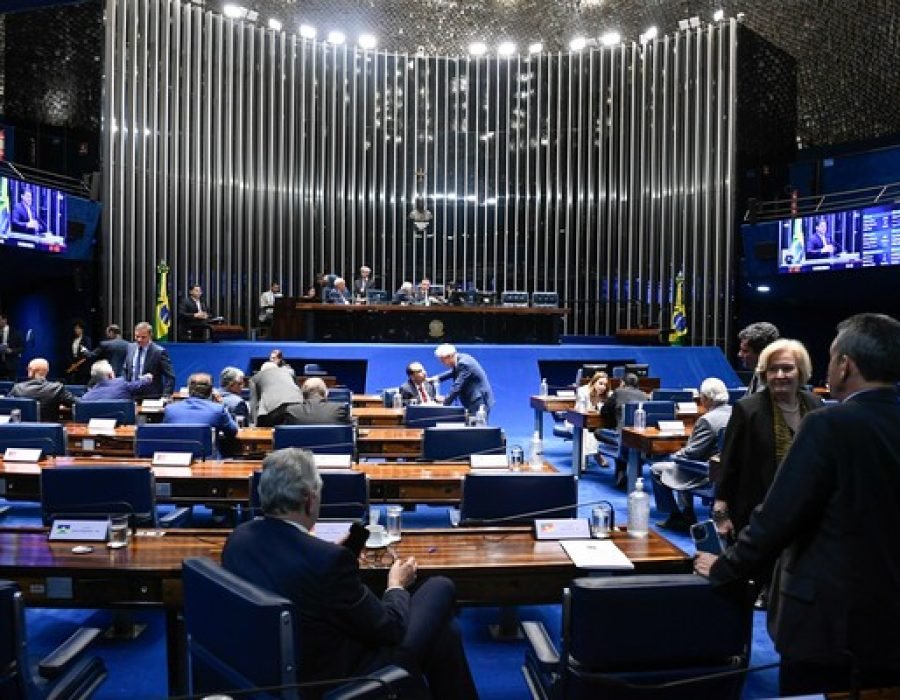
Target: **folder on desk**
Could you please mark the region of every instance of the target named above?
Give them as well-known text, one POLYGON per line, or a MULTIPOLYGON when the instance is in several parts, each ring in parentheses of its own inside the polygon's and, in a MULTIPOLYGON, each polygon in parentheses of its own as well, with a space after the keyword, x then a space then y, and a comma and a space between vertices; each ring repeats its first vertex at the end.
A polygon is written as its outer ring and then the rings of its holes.
POLYGON ((596 570, 629 570, 634 569, 634 565, 622 551, 610 540, 594 540, 575 540, 561 541, 560 544, 577 568, 596 570))
POLYGON ((486 470, 507 469, 509 466, 506 454, 472 454, 470 457, 470 465, 471 469, 482 469, 486 470))
POLYGON ((576 394, 575 390, 557 390, 556 395, 559 398, 570 399, 574 399, 576 394))
POLYGON ((317 468, 321 469, 325 468, 330 469, 350 469, 352 465, 351 459, 351 455, 347 454, 314 454, 313 456, 317 468))
POLYGON ((683 436, 685 433, 685 429, 683 421, 677 420, 661 420, 658 422, 659 434, 661 436, 683 436))

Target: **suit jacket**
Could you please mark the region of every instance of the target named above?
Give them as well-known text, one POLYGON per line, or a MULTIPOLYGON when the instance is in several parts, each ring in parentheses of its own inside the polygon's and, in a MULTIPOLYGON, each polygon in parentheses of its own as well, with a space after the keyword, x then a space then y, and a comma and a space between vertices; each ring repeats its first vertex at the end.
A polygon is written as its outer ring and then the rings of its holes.
POLYGON ((360 278, 353 281, 353 291, 354 295, 364 297, 368 289, 376 289, 375 279, 372 275, 368 279, 364 280, 360 278))
MULTIPOLYGON (((178 311, 178 315, 181 326, 179 331, 190 330, 200 328, 206 328, 209 324, 209 318, 205 319, 198 319, 194 318, 194 314, 198 312, 197 304, 191 297, 187 296, 179 302, 178 311)), ((200 303, 201 310, 207 313, 210 318, 212 315, 205 301, 201 298, 200 303)))
POLYGON ((233 417, 238 418, 239 416, 244 418, 244 424, 249 426, 250 420, 250 412, 248 403, 243 398, 240 394, 237 394, 227 391, 222 390, 221 393, 222 402, 226 409, 233 417))
POLYGON ((104 380, 96 384, 83 395, 79 400, 89 402, 94 401, 117 400, 125 400, 134 399, 149 382, 140 379, 133 381, 127 381, 123 378, 117 376, 116 378, 104 380))
POLYGON ((806 251, 808 257, 828 257, 832 255, 840 254, 841 250, 841 246, 834 241, 833 236, 830 232, 823 236, 815 231, 810 236, 807 242, 806 251), (829 254, 823 254, 822 250, 825 245, 833 245, 833 253, 829 254))
POLYGON ((260 371, 250 379, 250 411, 254 424, 260 415, 266 415, 285 405, 294 404, 302 404, 304 400, 302 394, 296 384, 293 372, 285 367, 276 367, 260 371))
POLYGON ((452 378, 453 383, 444 400, 444 405, 451 405, 455 399, 459 398, 461 405, 471 412, 480 403, 484 403, 489 411, 494 404, 493 392, 485 372, 481 366, 475 358, 465 353, 458 353, 456 367, 438 376, 441 381, 452 378))
POLYGON ((284 423, 288 425, 294 424, 307 425, 317 424, 321 425, 336 424, 350 424, 350 414, 347 404, 317 399, 310 399, 304 403, 290 406, 286 411, 284 423))
MULTIPOLYGON (((146 347, 143 368, 143 374, 149 373, 153 375, 153 381, 141 389, 138 396, 144 398, 158 398, 162 396, 171 394, 174 388, 175 377, 170 358, 164 347, 152 342, 146 347)), ((135 343, 129 343, 125 359, 124 372, 126 380, 133 381, 140 378, 134 374, 134 361, 139 346, 135 343)))
MULTIPOLYGON (((740 400, 734 405, 731 418, 726 429, 721 456, 721 467, 716 488, 716 498, 727 501, 731 519, 736 532, 748 523, 751 511, 765 498, 777 470, 773 409, 768 388, 740 400)), ((821 399, 803 389, 800 393, 800 400, 808 411, 822 406, 821 399)))
MULTIPOLYGON (((18 365, 19 360, 24 348, 24 343, 22 335, 9 325, 6 349, 0 353, 0 376, 5 375, 11 379, 15 379, 17 375, 18 365)), ((2 339, 2 332, 0 332, 0 339, 2 339)))
POLYGON ((347 304, 352 303, 352 299, 350 291, 346 289, 342 292, 336 288, 331 288, 328 292, 326 302, 332 304, 347 304))
POLYGON ((719 433, 725 429, 729 422, 732 412, 732 407, 726 403, 715 407, 698 418, 693 428, 689 439, 685 446, 674 455, 676 456, 699 461, 706 461, 719 451, 719 433))
MULTIPOLYGON (((421 402, 418 387, 413 384, 412 380, 409 380, 399 386, 398 390, 403 400, 403 404, 407 404, 412 400, 417 400, 421 402)), ((429 381, 424 381, 422 386, 431 402, 435 401, 435 390, 433 384, 429 381)))
POLYGON ((627 386, 623 384, 613 392, 610 396, 604 403, 601 409, 601 414, 607 422, 615 421, 615 427, 622 427, 624 412, 624 404, 631 402, 644 402, 650 400, 650 396, 638 388, 627 386))
POLYGON ((9 396, 14 397, 32 398, 38 401, 39 407, 39 417, 41 422, 60 422, 59 405, 71 406, 75 399, 62 383, 43 379, 34 378, 15 384, 10 391, 9 396))
POLYGON ((14 205, 11 217, 12 230, 16 232, 36 234, 46 231, 47 227, 44 221, 40 219, 37 207, 31 206, 31 217, 38 222, 38 229, 32 229, 26 228, 29 221, 28 211, 23 202, 20 201, 14 205))
POLYGON ((120 337, 109 339, 100 342, 97 348, 90 353, 89 362, 93 362, 99 359, 107 359, 112 367, 114 372, 117 377, 123 376, 125 362, 129 347, 129 343, 120 337))
POLYGON ((291 523, 274 518, 262 517, 238 526, 227 540, 222 557, 224 567, 245 579, 292 601, 297 608, 299 633, 302 643, 299 661, 299 679, 304 681, 351 676, 368 671, 379 649, 398 644, 403 638, 409 621, 410 597, 406 590, 397 588, 386 591, 380 599, 360 581, 358 560, 349 549, 317 538, 301 531, 291 523))
POLYGON ((218 433, 227 437, 234 437, 237 433, 238 427, 234 419, 223 404, 211 400, 195 397, 190 397, 184 400, 174 402, 166 406, 163 418, 163 423, 176 424, 204 424, 216 429, 218 433))
POLYGON ((863 669, 882 666, 900 667, 900 547, 900 431, 900 400, 895 389, 880 389, 856 394, 841 404, 811 413, 805 418, 764 502, 756 510, 735 544, 713 565, 710 578, 716 585, 747 576, 779 555, 768 613, 769 630, 782 657, 797 659, 818 656, 816 663, 848 663, 848 650, 863 669))
POLYGON ((82 359, 83 360, 80 365, 71 372, 66 373, 66 379, 68 383, 79 384, 86 384, 90 377, 90 353, 92 345, 90 336, 83 335, 80 339, 76 350, 73 353, 73 349, 74 336, 67 346, 70 366, 82 359))

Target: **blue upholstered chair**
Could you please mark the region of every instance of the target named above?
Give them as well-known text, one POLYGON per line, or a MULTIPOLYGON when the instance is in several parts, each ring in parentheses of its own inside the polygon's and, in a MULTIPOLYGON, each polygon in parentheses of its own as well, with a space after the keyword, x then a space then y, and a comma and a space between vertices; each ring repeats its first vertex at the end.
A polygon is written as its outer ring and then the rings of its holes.
POLYGON ((351 404, 352 399, 352 391, 347 387, 332 387, 328 389, 327 401, 331 402, 351 404))
POLYGON ((106 400, 102 401, 76 401, 73 406, 73 423, 87 423, 93 418, 110 419, 115 418, 117 425, 134 425, 136 421, 136 411, 135 402, 131 400, 106 400))
POLYGON ((391 298, 391 294, 389 291, 382 289, 366 289, 366 303, 371 305, 380 304, 390 304, 391 298))
POLYGON ((14 424, 0 424, 0 455, 9 447, 39 449, 43 450, 43 456, 62 456, 66 454, 66 434, 62 425, 57 423, 18 423, 14 424))
POLYGON ((404 423, 407 427, 424 428, 434 427, 438 423, 465 423, 465 409, 461 406, 446 406, 439 404, 414 404, 406 406, 404 423))
POLYGON ((746 396, 747 388, 745 387, 740 387, 736 388, 728 388, 729 400, 729 404, 734 405, 738 401, 746 396))
POLYGON ((9 380, 0 380, 0 397, 4 396, 9 393, 16 382, 9 380))
POLYGON ((215 443, 213 430, 209 425, 201 424, 146 424, 137 426, 135 452, 137 457, 145 458, 152 457, 155 452, 191 452, 194 459, 204 459, 215 455, 215 443))
POLYGON ((74 397, 79 398, 85 394, 88 389, 87 385, 83 384, 66 384, 64 388, 70 392, 74 397))
POLYGON ((0 698, 20 698, 30 700, 39 700, 45 698, 88 698, 103 682, 108 674, 100 657, 84 655, 87 647, 103 633, 99 628, 80 628, 39 662, 35 673, 28 643, 24 599, 17 585, 9 581, 0 581, 0 698))
POLYGON ((319 454, 353 454, 355 447, 353 429, 351 425, 288 425, 276 426, 273 430, 273 449, 277 450, 288 447, 300 447, 319 454))
POLYGON ((21 410, 21 418, 22 422, 36 422, 40 420, 40 412, 37 400, 25 397, 5 397, 0 399, 0 415, 9 415, 15 409, 21 410))
POLYGON ((694 395, 692 391, 682 389, 660 388, 652 391, 651 398, 654 401, 690 402, 694 402, 694 395))
MULTIPOLYGON (((623 423, 621 427, 630 427, 634 425, 634 415, 640 403, 642 403, 645 411, 647 427, 658 427, 659 420, 675 420, 675 403, 671 401, 644 401, 644 402, 629 402, 623 405, 623 423)), ((599 452, 609 459, 620 460, 625 459, 620 443, 618 429, 601 429, 598 447, 599 452)))
POLYGON ((422 456, 423 461, 451 461, 468 460, 472 454, 505 454, 504 440, 501 428, 489 426, 470 427, 462 425, 458 427, 440 427, 426 428, 423 433, 422 456))
POLYGON ((505 472, 496 474, 470 473, 464 478, 460 511, 460 525, 491 523, 505 524, 533 522, 535 518, 576 518, 577 504, 577 481, 572 474, 505 472))
POLYGON ((558 649, 541 622, 522 622, 529 645, 523 669, 534 698, 561 700, 592 700, 646 698, 656 700, 737 700, 741 696, 744 674, 721 676, 715 674, 748 668, 752 629, 752 604, 743 591, 724 592, 711 586, 706 579, 692 574, 674 574, 579 578, 564 592, 562 638, 558 649), (660 685, 694 678, 695 682, 667 687, 660 685))
MULTIPOLYGON (((369 485, 366 473, 348 470, 318 470, 323 483, 320 507, 320 519, 356 520, 363 521, 368 517, 369 497, 369 485)), ((254 471, 250 477, 250 507, 253 514, 260 514, 260 502, 258 489, 261 471, 254 471)))
MULTIPOLYGON (((303 649, 298 614, 292 602, 257 586, 228 571, 208 558, 189 558, 183 562, 184 619, 187 639, 188 695, 198 696, 234 690, 248 692, 263 687, 282 687, 280 691, 267 692, 266 697, 294 700, 304 697, 296 686, 299 655, 303 649)), ((383 682, 342 684, 324 695, 325 700, 356 700, 415 696, 411 679, 405 671, 394 666, 389 666, 368 675, 383 682)))
MULTIPOLYGON (((700 497, 701 501, 708 505, 712 504, 715 494, 715 481, 711 473, 709 461, 694 460, 683 457, 675 456, 672 461, 681 469, 696 475, 699 483, 696 487, 688 489, 678 489, 694 496, 700 497)), ((724 440, 725 427, 717 432, 717 453, 721 453, 724 440)))

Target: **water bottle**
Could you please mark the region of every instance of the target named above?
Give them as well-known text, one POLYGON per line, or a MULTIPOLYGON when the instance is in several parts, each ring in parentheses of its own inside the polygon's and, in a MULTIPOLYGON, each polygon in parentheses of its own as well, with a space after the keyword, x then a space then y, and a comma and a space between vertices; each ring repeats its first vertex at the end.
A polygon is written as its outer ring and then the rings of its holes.
POLYGON ((485 407, 482 403, 478 408, 476 413, 475 422, 475 426, 487 426, 487 415, 485 407))
POLYGON ((392 405, 394 409, 402 409, 403 405, 402 401, 402 397, 399 391, 396 391, 393 396, 392 405))
POLYGON ((549 386, 547 381, 544 377, 541 381, 539 392, 539 395, 544 397, 549 395, 549 386))
POLYGON ((587 396, 582 393, 579 393, 576 404, 576 410, 580 412, 587 412, 589 407, 589 402, 587 396))
POLYGON ((15 408, 10 411, 9 418, 9 423, 20 423, 22 419, 21 415, 21 409, 15 408))
POLYGON ((529 463, 532 470, 539 471, 543 469, 543 452, 542 441, 539 432, 535 431, 532 438, 530 448, 529 463))
POLYGON ((628 532, 631 537, 638 538, 644 538, 648 536, 650 502, 649 501, 649 496, 644 490, 643 478, 638 477, 636 481, 634 490, 628 495, 628 532))
POLYGON ((634 415, 633 423, 633 427, 637 429, 642 429, 646 428, 646 413, 643 407, 643 403, 639 403, 634 415))

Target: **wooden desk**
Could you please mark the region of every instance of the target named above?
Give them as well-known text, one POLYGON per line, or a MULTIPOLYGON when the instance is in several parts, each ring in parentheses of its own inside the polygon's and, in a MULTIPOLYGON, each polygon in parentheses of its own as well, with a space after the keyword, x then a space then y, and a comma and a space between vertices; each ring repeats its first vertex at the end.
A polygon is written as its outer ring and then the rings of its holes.
POLYGON ((404 417, 404 409, 386 408, 382 405, 378 406, 367 406, 353 407, 352 414, 357 421, 358 426, 398 427, 403 425, 404 417))
POLYGON ((614 427, 614 425, 608 422, 599 411, 581 411, 573 409, 566 411, 566 420, 573 425, 572 456, 573 470, 578 464, 578 474, 582 473, 584 468, 584 441, 583 430, 596 430, 602 428, 614 427))
POLYGON ((359 394, 353 393, 351 399, 352 407, 380 407, 384 405, 382 396, 379 394, 359 394))
POLYGON ((359 428, 357 435, 357 453, 360 458, 369 457, 392 459, 418 459, 422 453, 422 428, 410 428, 402 427, 394 428, 372 427, 370 428, 359 428))
MULTIPOLYGON (((72 543, 49 543, 45 531, 0 531, 0 578, 16 581, 28 605, 55 607, 132 608, 150 606, 163 607, 166 611, 169 691, 173 695, 183 690, 182 629, 177 619, 183 603, 181 568, 184 558, 203 556, 219 561, 228 531, 190 530, 140 531, 127 548, 113 551, 96 544, 92 553, 80 555, 71 553, 72 543)), ((406 531, 394 548, 398 557, 416 556, 420 580, 436 575, 449 576, 456 585, 457 601, 463 605, 492 605, 559 604, 564 586, 583 572, 575 568, 558 542, 534 540, 530 528, 463 528, 452 530, 406 531)), ((651 530, 647 539, 632 539, 622 532, 613 533, 613 540, 635 565, 635 574, 686 573, 691 570, 691 557, 651 530)), ((387 559, 369 559, 364 555, 361 565, 362 578, 377 592, 386 587, 387 559)))
POLYGON ((545 413, 550 413, 570 410, 574 409, 576 398, 572 397, 565 398, 554 395, 543 396, 537 395, 532 395, 529 400, 530 406, 534 412, 534 429, 542 439, 544 434, 543 427, 545 413))
POLYGON ((211 324, 208 326, 210 331, 210 339, 214 342, 221 340, 229 339, 233 340, 238 339, 246 339, 247 336, 245 328, 241 325, 235 324, 211 324))
POLYGON ((118 426, 113 433, 91 434, 86 424, 70 424, 66 426, 67 438, 67 446, 69 454, 73 456, 83 456, 102 455, 108 457, 135 457, 135 439, 136 425, 118 426))
MULTIPOLYGON (((631 494, 636 479, 641 473, 641 457, 657 457, 674 453, 683 447, 687 442, 691 433, 691 428, 686 427, 684 434, 680 436, 662 436, 657 428, 650 427, 645 429, 629 428, 622 428, 620 438, 622 447, 628 450, 628 460, 627 473, 628 481, 627 492, 631 494)), ((645 481, 645 491, 649 492, 649 483, 645 481)))

